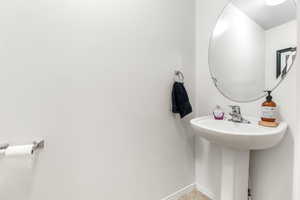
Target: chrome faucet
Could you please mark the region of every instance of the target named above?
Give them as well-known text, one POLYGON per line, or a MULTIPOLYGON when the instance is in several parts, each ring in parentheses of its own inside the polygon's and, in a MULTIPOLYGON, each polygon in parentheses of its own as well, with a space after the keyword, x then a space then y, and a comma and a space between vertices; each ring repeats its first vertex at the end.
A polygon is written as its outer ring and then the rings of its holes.
POLYGON ((228 107, 231 107, 232 111, 232 112, 228 114, 233 118, 229 119, 229 121, 240 123, 249 123, 251 122, 247 120, 242 117, 240 106, 236 105, 232 105, 228 107))

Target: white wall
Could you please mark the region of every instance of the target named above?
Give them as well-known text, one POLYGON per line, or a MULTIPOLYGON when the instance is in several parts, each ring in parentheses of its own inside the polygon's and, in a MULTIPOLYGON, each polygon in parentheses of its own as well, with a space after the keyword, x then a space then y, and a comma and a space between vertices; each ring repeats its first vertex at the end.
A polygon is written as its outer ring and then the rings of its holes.
POLYGON ((240 100, 248 100, 256 96, 261 96, 263 91, 265 90, 265 33, 264 29, 231 3, 230 3, 223 12, 218 21, 212 35, 213 35, 212 41, 210 45, 210 59, 211 71, 223 93, 227 96, 240 100), (245 89, 247 87, 247 92, 245 89))
MULTIPOLYGON (((293 194, 293 200, 300 199, 300 169, 300 139, 299 134, 295 134, 294 137, 294 163, 294 175, 293 194)), ((297 17, 297 24, 299 28, 300 26, 300 14, 299 16, 300 10, 299 1, 296 2, 298 2, 297 7, 298 14, 297 17)), ((296 59, 298 64, 296 70, 296 76, 299 77, 300 77, 300 70, 298 69, 300 61, 300 56, 296 56, 298 57, 296 59)), ((296 126, 297 130, 300 130, 300 118, 297 114, 296 118, 296 122, 297 124, 296 126)), ((300 32, 298 27, 297 37, 298 39, 297 45, 298 43, 298 49, 300 45, 300 32)), ((300 94, 299 89, 298 89, 296 93, 296 97, 297 101, 298 102, 299 102, 300 98, 300 94)), ((300 88, 300 78, 297 78, 296 82, 296 86, 297 88, 300 88)), ((300 105, 297 103, 296 114, 300 113, 300 105)))
MULTIPOLYGON (((289 74, 287 78, 279 88, 274 93, 274 99, 280 106, 279 111, 282 119, 288 122, 290 127, 282 143, 275 148, 255 153, 257 160, 251 167, 256 167, 255 174, 262 174, 267 168, 269 171, 268 175, 262 177, 258 176, 251 177, 254 183, 261 181, 268 184, 263 186, 264 192, 263 194, 269 198, 261 200, 268 200, 271 196, 273 200, 286 199, 291 199, 292 192, 293 166, 293 136, 297 135, 296 106, 296 67, 294 67, 289 74)), ((197 1, 196 36, 196 49, 197 55, 196 59, 197 81, 197 116, 208 115, 217 103, 227 109, 227 105, 236 104, 224 98, 217 90, 210 79, 208 63, 208 50, 210 33, 213 29, 219 15, 227 2, 226 0, 214 0, 210 1, 197 1)), ((201 187, 213 193, 218 197, 220 190, 220 171, 221 151, 217 146, 197 138, 196 147, 196 180, 201 187)), ((251 103, 238 104, 242 107, 242 114, 249 115, 258 116, 261 103, 265 100, 264 99, 251 103)))
POLYGON ((294 20, 289 22, 273 28, 268 30, 265 32, 266 36, 265 54, 266 58, 265 60, 266 62, 266 74, 266 88, 272 89, 281 79, 277 79, 276 76, 276 70, 273 69, 276 68, 276 51, 282 49, 290 47, 294 47, 297 46, 297 24, 296 20, 294 20))
POLYGON ((170 114, 170 91, 174 70, 181 66, 186 78, 186 85, 193 101, 194 94, 194 1, 174 0, 50 0, 31 1, 11 0, 0 2, 0 66, 0 122, 0 140, 15 143, 30 142, 38 137, 47 140, 45 149, 31 168, 27 160, 1 160, 0 181, 0 199, 11 200, 52 200, 115 199, 132 200, 136 199, 150 200, 159 199, 185 186, 194 182, 194 155, 193 138, 189 133, 187 120, 182 121, 170 114))

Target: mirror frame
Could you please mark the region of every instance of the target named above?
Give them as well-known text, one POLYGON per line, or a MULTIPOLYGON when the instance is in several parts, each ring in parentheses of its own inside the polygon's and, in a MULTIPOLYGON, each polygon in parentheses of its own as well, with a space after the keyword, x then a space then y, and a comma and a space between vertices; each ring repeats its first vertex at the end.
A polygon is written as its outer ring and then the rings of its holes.
MULTIPOLYGON (((212 67, 211 60, 211 46, 213 39, 213 34, 215 29, 218 22, 221 18, 226 8, 236 0, 231 0, 221 9, 221 13, 218 15, 217 19, 213 28, 210 32, 209 42, 208 53, 208 65, 210 77, 213 83, 217 89, 222 95, 223 96, 231 101, 239 103, 248 103, 257 101, 267 96, 268 95, 262 91, 262 95, 252 98, 248 100, 237 100, 227 95, 218 87, 216 78, 212 72, 211 67, 212 67)), ((282 82, 288 75, 288 74, 297 62, 298 52, 298 43, 295 48, 296 48, 296 57, 295 62, 291 66, 286 73, 286 76, 282 78, 281 79, 272 89, 270 89, 272 92, 277 89, 282 82)), ((295 6, 296 12, 298 15, 297 4, 296 0, 292 0, 295 6)))

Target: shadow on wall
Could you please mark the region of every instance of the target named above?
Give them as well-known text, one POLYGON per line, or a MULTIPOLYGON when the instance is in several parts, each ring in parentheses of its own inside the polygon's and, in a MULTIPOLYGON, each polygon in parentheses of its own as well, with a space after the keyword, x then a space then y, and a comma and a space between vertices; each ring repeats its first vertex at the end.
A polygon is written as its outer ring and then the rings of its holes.
POLYGON ((196 159, 195 161, 196 165, 196 181, 198 189, 202 192, 212 197, 212 199, 220 199, 221 187, 221 173, 222 153, 222 149, 219 145, 211 143, 205 139, 197 136, 195 138, 196 143, 195 147, 196 151, 195 155, 196 159))
POLYGON ((0 180, 0 199, 10 200, 11 199, 16 199, 29 200, 30 198, 34 177, 36 167, 38 163, 38 152, 33 156, 20 156, 4 157, 4 156, 0 158, 0 169, 1 173, 0 180), (15 189, 18 188, 18 190, 15 189))
POLYGON ((294 140, 290 130, 289 128, 281 143, 271 149, 255 151, 251 151, 250 170, 250 186, 252 189, 253 199, 262 199, 266 200, 279 199, 292 199, 293 177, 294 155, 294 140), (266 193, 271 187, 273 192, 266 193))
MULTIPOLYGON (((173 114, 174 121, 174 125, 176 128, 176 130, 179 130, 179 135, 178 135, 181 139, 182 141, 186 141, 184 147, 186 150, 186 151, 190 152, 190 156, 191 154, 194 159, 195 157, 195 142, 194 138, 195 136, 192 128, 190 125, 190 120, 193 119, 194 115, 192 114, 191 114, 182 119, 181 120, 178 114, 173 114)), ((189 158, 188 157, 184 157, 185 161, 183 162, 189 162, 189 158)), ((195 176, 194 173, 195 170, 193 170, 193 177, 195 176)), ((185 187, 187 185, 182 185, 182 187, 185 187)), ((185 168, 184 170, 190 170, 186 168, 185 168)), ((189 172, 187 171, 186 171, 187 173, 189 172)), ((193 163, 194 164, 195 160, 193 163)))

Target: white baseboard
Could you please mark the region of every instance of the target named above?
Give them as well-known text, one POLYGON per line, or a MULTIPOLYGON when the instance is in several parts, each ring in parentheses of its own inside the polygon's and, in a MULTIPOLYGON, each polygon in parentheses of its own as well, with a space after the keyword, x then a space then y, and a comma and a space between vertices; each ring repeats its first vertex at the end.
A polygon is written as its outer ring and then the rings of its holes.
POLYGON ((196 189, 206 196, 210 198, 212 200, 216 200, 216 195, 212 192, 206 188, 201 186, 202 185, 196 184, 196 189))
POLYGON ((195 189, 196 189, 206 196, 210 198, 212 200, 216 200, 216 195, 209 190, 208 190, 204 187, 200 186, 199 184, 193 183, 173 193, 162 199, 160 200, 177 200, 182 196, 189 193, 195 189))
POLYGON ((166 197, 160 200, 179 200, 177 199, 184 195, 187 194, 195 189, 196 189, 196 184, 194 183, 192 184, 191 184, 177 191, 172 194, 171 194, 166 197))

